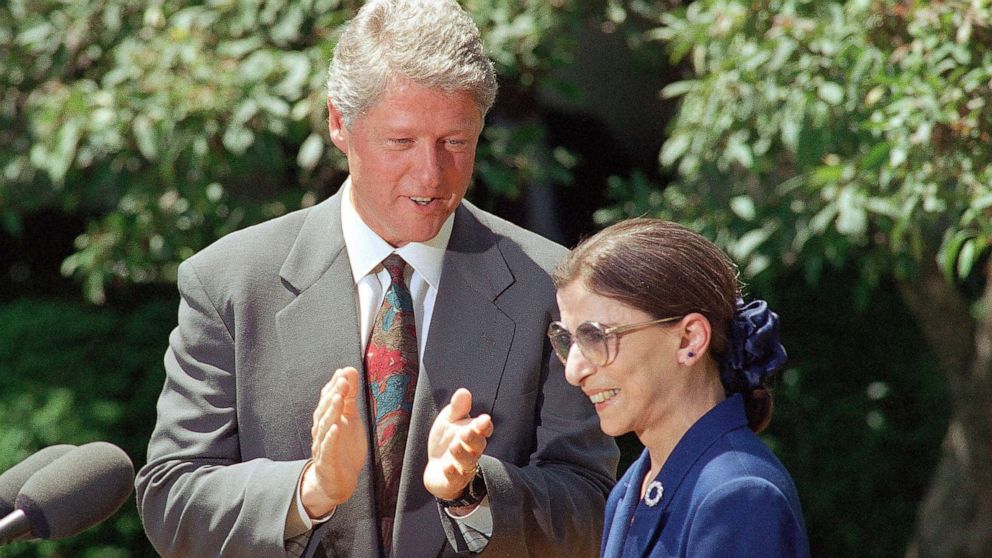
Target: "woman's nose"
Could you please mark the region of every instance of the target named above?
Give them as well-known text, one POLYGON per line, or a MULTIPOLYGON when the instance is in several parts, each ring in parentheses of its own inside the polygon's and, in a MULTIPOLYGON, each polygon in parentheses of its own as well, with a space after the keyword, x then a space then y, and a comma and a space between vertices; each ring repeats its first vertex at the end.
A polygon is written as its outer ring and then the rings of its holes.
POLYGON ((595 367, 586 359, 577 345, 573 344, 570 348, 565 364, 565 372, 566 380, 571 384, 575 386, 581 386, 584 380, 595 371, 595 367))

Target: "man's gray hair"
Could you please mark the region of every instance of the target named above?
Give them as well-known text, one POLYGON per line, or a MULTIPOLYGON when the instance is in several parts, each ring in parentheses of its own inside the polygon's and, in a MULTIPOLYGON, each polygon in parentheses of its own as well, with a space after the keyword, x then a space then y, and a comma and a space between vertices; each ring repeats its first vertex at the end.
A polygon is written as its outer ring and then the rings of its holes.
POLYGON ((493 64, 485 54, 478 28, 469 15, 453 0, 372 0, 365 4, 343 30, 329 66, 327 83, 328 95, 349 129, 358 116, 377 102, 393 78, 404 78, 425 87, 436 88, 450 92, 465 91, 471 94, 484 117, 495 101, 497 85, 493 64))

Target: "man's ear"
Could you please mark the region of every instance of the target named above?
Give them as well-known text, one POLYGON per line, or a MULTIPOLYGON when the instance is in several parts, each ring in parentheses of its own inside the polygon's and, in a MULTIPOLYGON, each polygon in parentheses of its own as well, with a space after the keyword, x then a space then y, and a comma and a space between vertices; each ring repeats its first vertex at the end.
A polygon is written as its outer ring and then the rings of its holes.
POLYGON ((712 333, 711 325, 706 317, 698 313, 690 313, 682 320, 682 336, 678 356, 680 362, 687 365, 695 364, 708 349, 712 333))
POLYGON ((337 146, 340 151, 347 156, 348 152, 348 147, 349 133, 345 125, 342 115, 335 107, 330 97, 327 98, 328 115, 328 128, 330 137, 335 146, 337 146))

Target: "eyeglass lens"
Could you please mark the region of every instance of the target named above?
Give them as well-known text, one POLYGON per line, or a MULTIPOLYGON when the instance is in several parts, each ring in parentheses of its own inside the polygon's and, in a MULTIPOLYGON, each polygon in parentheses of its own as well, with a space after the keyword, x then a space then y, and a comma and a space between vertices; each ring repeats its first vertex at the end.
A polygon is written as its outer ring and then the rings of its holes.
POLYGON ((549 336, 556 354, 564 364, 567 360, 569 351, 574 340, 585 358, 600 365, 604 364, 608 359, 607 336, 599 325, 591 322, 585 322, 578 326, 574 335, 558 323, 553 324, 549 330, 549 336))

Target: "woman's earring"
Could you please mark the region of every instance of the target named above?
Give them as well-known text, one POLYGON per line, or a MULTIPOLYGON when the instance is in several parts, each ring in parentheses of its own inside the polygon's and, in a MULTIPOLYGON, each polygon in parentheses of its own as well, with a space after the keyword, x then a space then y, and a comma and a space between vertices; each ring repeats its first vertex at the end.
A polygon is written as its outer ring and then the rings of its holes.
POLYGON ((693 358, 695 355, 695 353, 691 351, 688 352, 688 357, 691 358, 693 358))

